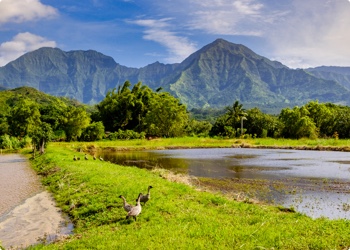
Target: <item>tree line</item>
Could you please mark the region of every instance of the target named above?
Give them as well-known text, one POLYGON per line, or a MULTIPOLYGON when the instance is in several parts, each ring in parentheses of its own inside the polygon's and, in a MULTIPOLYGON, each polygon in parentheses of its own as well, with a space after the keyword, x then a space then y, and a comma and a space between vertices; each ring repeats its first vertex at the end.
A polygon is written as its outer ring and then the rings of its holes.
POLYGON ((231 106, 227 106, 224 110, 216 112, 203 112, 200 119, 196 119, 196 115, 187 111, 186 106, 168 92, 163 92, 161 88, 154 91, 140 82, 133 86, 127 80, 123 85, 108 92, 105 97, 99 104, 92 106, 68 103, 59 98, 52 98, 51 101, 41 102, 21 94, 14 95, 6 100, 5 105, 2 105, 0 116, 0 148, 20 148, 32 143, 34 151, 43 152, 48 141, 94 141, 107 138, 112 140, 123 139, 160 137, 207 136, 225 138, 246 137, 250 138, 261 137, 288 138, 350 138, 350 107, 328 103, 318 103, 318 101, 312 101, 300 107, 285 108, 277 115, 265 114, 257 108, 246 110, 239 101, 235 101, 231 106))

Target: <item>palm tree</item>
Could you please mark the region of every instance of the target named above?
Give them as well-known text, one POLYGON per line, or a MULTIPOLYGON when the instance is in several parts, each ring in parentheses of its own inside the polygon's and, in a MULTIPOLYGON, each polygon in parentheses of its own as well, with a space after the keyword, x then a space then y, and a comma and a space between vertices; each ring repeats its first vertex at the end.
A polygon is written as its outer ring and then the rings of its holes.
POLYGON ((228 105, 225 109, 227 110, 226 115, 228 116, 226 120, 226 122, 227 122, 234 128, 237 123, 240 122, 241 122, 241 136, 243 133, 243 120, 245 120, 247 115, 246 110, 242 108, 244 104, 240 104, 239 101, 235 101, 231 107, 229 106, 228 105))

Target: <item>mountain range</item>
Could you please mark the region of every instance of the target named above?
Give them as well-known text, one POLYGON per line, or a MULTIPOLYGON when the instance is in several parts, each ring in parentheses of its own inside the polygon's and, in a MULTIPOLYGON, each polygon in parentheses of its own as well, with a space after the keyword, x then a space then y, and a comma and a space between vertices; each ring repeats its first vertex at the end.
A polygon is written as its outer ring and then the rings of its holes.
POLYGON ((195 108, 222 108, 230 105, 237 100, 246 108, 257 107, 266 112, 275 113, 285 107, 300 106, 312 100, 346 105, 350 105, 350 67, 321 67, 305 69, 291 69, 279 62, 270 60, 255 53, 244 45, 231 43, 222 39, 217 39, 189 56, 183 62, 174 64, 164 64, 157 62, 141 68, 131 68, 118 64, 113 58, 93 50, 65 52, 57 48, 43 48, 27 53, 15 60, 0 68, 0 89, 10 89, 25 86, 33 87, 47 94, 72 98, 87 104, 95 104, 100 102, 105 96, 108 91, 121 85, 127 80, 134 84, 140 81, 154 90, 160 87, 177 97, 190 109, 195 108))

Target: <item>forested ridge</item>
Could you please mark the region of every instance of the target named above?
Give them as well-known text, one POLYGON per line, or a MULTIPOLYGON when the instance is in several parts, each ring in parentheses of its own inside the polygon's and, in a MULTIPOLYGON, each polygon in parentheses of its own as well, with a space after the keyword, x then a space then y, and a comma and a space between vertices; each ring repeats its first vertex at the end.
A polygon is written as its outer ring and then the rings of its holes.
POLYGON ((32 145, 34 151, 44 152, 46 146, 49 141, 93 141, 106 139, 110 140, 147 139, 161 137, 180 137, 185 136, 231 138, 256 138, 260 137, 287 138, 350 138, 350 107, 328 103, 320 103, 316 100, 299 107, 283 108, 278 116, 264 113, 257 107, 248 110, 238 101, 222 110, 194 110, 190 112, 178 99, 160 88, 154 91, 140 82, 133 85, 128 81, 116 89, 109 91, 104 99, 96 105, 86 105, 70 99, 51 96, 29 87, 23 87, 11 90, 0 91, 0 147, 4 149, 14 149, 32 145))
POLYGON ((135 83, 140 82, 155 91, 160 87, 165 91, 178 98, 188 109, 217 108, 221 109, 237 100, 248 108, 258 107, 264 112, 275 114, 279 113, 282 108, 305 104, 313 100, 349 105, 350 87, 349 68, 343 67, 334 69, 327 67, 319 69, 291 69, 279 62, 270 60, 257 54, 244 45, 231 43, 222 39, 218 39, 192 54, 182 62, 173 64, 164 64, 156 62, 141 68, 130 68, 119 64, 111 57, 92 50, 63 51, 58 48, 43 48, 27 53, 15 60, 0 68, 0 88, 14 89, 23 86, 29 86, 48 94, 56 96, 63 96, 75 99, 82 103, 91 105, 100 103, 109 91, 128 81, 135 83))

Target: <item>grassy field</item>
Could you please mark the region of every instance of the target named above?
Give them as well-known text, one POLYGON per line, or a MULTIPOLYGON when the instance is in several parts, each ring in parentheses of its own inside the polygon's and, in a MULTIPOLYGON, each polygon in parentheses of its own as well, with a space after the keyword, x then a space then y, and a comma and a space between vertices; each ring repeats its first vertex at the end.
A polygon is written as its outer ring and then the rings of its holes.
POLYGON ((222 140, 190 138, 180 138, 178 139, 168 139, 83 143, 51 143, 46 153, 32 161, 32 166, 42 177, 42 181, 53 194, 59 207, 68 214, 75 226, 74 234, 66 239, 47 245, 36 245, 32 249, 348 249, 350 245, 350 221, 344 220, 312 219, 301 214, 282 210, 277 207, 239 202, 218 194, 201 191, 183 183, 173 182, 164 177, 166 173, 116 165, 107 162, 88 160, 73 161, 73 155, 83 155, 85 150, 93 151, 105 147, 116 150, 192 147, 228 147, 233 145, 296 146, 323 146, 348 147, 348 141, 338 144, 339 140, 322 144, 308 142, 287 140, 279 141, 247 140, 222 140), (126 214, 122 207, 122 201, 118 196, 123 194, 130 203, 135 203, 138 193, 145 192, 150 184, 154 187, 151 191, 151 199, 142 209, 137 221, 125 218, 126 214))
POLYGON ((296 140, 288 139, 276 139, 268 138, 246 139, 224 139, 205 138, 185 137, 183 138, 168 138, 166 139, 162 138, 151 140, 136 140, 100 141, 89 143, 83 142, 65 143, 67 142, 55 143, 62 146, 84 151, 88 150, 106 148, 113 150, 131 150, 154 149, 188 148, 213 147, 253 147, 288 148, 305 149, 328 150, 337 150, 350 151, 350 140, 332 139, 315 139, 317 140, 303 139, 296 140))

